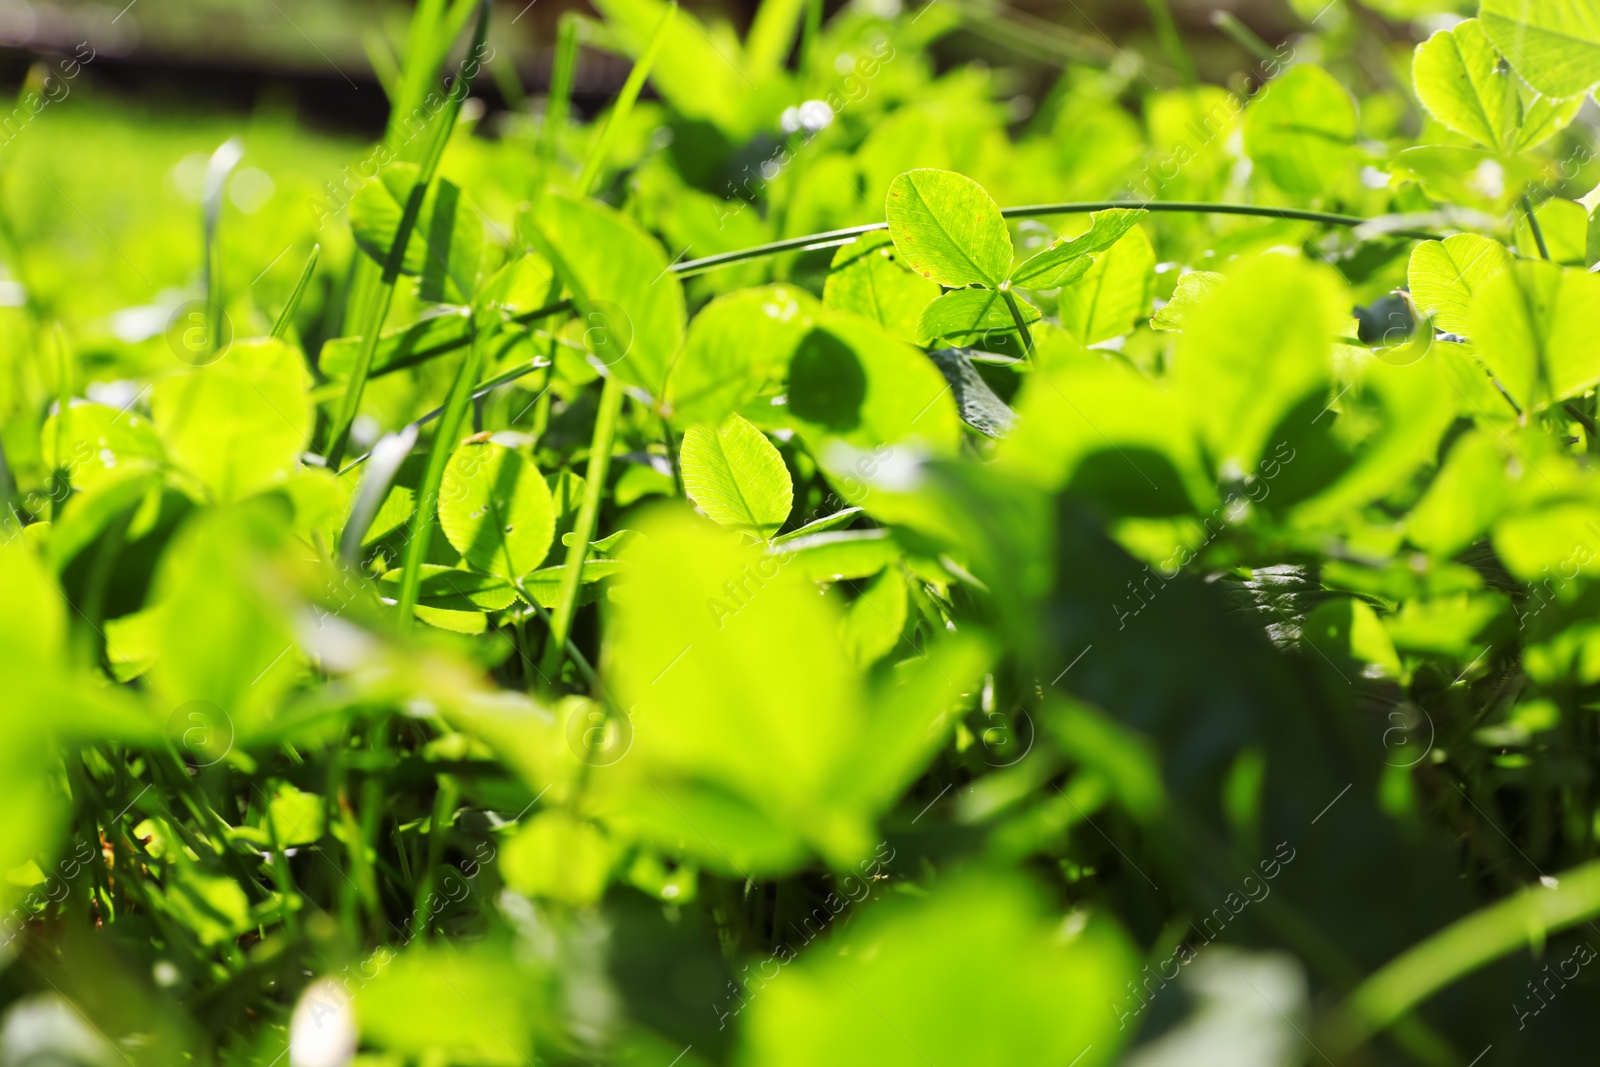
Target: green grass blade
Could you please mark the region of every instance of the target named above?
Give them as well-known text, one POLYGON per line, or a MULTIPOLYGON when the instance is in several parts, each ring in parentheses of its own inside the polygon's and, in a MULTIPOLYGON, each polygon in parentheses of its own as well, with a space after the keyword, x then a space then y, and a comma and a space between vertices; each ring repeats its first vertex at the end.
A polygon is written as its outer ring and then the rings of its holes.
MULTIPOLYGON (((550 368, 550 363, 540 358, 481 382, 473 392, 471 399, 475 401, 483 398, 501 386, 517 380, 537 370, 550 368)), ((439 417, 445 412, 445 407, 438 407, 407 425, 411 428, 421 428, 439 417)), ((342 475, 370 458, 374 453, 370 451, 351 460, 349 464, 337 473, 342 475)), ((544 395, 548 397, 548 388, 544 395)))
POLYGON ((809 69, 811 54, 816 40, 820 37, 822 21, 823 7, 822 0, 807 0, 797 63, 798 68, 802 73, 809 69))
POLYGON ((225 298, 222 279, 222 259, 219 238, 220 220, 227 181, 243 156, 243 145, 236 137, 222 144, 210 157, 203 190, 203 217, 205 258, 203 266, 203 283, 207 312, 207 342, 211 351, 215 351, 221 334, 225 298))
POLYGON ((395 475, 415 444, 421 423, 411 423, 397 433, 382 438, 367 455, 373 457, 373 462, 364 473, 347 523, 340 536, 340 552, 345 561, 353 565, 360 551, 363 540, 391 487, 395 475))
POLYGON ((293 291, 274 324, 270 336, 274 338, 281 338, 285 336, 312 277, 320 254, 320 243, 313 248, 293 291))
POLYGON ((363 47, 373 71, 393 107, 401 86, 401 70, 399 62, 382 33, 374 28, 361 36, 363 47))
POLYGON ((556 678, 570 632, 584 563, 590 543, 593 539, 610 462, 613 441, 623 398, 623 388, 619 379, 613 375, 606 378, 601 394, 585 476, 585 494, 574 529, 575 536, 566 557, 558 601, 552 614, 551 635, 542 656, 540 672, 548 678, 556 678))
POLYGON ((464 29, 477 0, 457 0, 446 10, 446 0, 421 0, 414 15, 408 34, 402 67, 384 141, 398 150, 402 158, 417 159, 417 152, 424 146, 404 134, 403 124, 424 102, 428 94, 437 83, 451 47, 464 29))
POLYGON ((1212 24, 1228 36, 1261 63, 1278 62, 1278 58, 1273 49, 1236 16, 1227 11, 1214 11, 1210 17, 1212 24))
POLYGON ((511 54, 508 50, 501 53, 492 61, 487 64, 490 74, 506 103, 508 109, 514 112, 525 113, 528 109, 529 98, 511 54))
POLYGON ((609 154, 611 146, 618 132, 630 114, 664 40, 667 28, 677 11, 677 4, 669 6, 656 28, 648 45, 631 70, 599 135, 591 148, 580 175, 577 188, 579 195, 589 195, 609 154))
MULTIPOLYGON (((421 161, 417 178, 411 189, 381 276, 376 293, 367 307, 360 330, 363 340, 335 423, 328 452, 329 466, 337 467, 347 446, 350 429, 357 413, 384 322, 390 308, 406 250, 426 193, 454 128, 467 93, 467 79, 459 76, 452 85, 421 161)), ((486 37, 491 5, 485 0, 479 8, 479 17, 469 54, 477 54, 486 37)))
POLYGON ((1546 934, 1600 916, 1600 861, 1593 861, 1554 878, 1554 885, 1537 884, 1462 918, 1408 950, 1370 976, 1349 996, 1336 1038, 1343 1049, 1352 1048, 1391 1025, 1435 993, 1486 964, 1532 941, 1542 941, 1546 934))
POLYGON ((768 74, 782 67, 792 47, 802 13, 806 11, 812 0, 762 0, 745 41, 746 64, 753 74, 768 74))
POLYGON ((475 321, 474 339, 461 363, 430 448, 423 479, 418 490, 402 567, 398 601, 401 628, 409 628, 418 599, 421 565, 426 558, 445 468, 458 441, 481 369, 484 347, 490 330, 479 330, 475 321))
POLYGON ((559 137, 570 116, 571 96, 578 53, 578 17, 568 11, 560 20, 540 151, 547 173, 556 161, 559 137))
POLYGON ((1160 44, 1169 62, 1179 73, 1185 85, 1193 85, 1196 81, 1195 70, 1167 0, 1146 0, 1146 5, 1150 12, 1160 44))

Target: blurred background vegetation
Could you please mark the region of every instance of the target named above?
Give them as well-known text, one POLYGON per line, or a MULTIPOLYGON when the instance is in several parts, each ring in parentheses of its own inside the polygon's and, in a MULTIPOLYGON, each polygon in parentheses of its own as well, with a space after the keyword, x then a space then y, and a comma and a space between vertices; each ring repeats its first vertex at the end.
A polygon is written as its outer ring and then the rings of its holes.
MULTIPOLYGON (((231 262, 258 263, 253 295, 276 305, 294 282, 297 256, 275 259, 287 245, 321 241, 333 266, 349 252, 343 226, 321 226, 313 205, 381 133, 389 110, 383 82, 393 74, 412 6, 364 0, 137 0, 123 6, 89 2, 0 0, 0 92, 9 97, 37 84, 64 62, 85 61, 38 117, 18 117, 0 133, 0 177, 10 207, 10 264, 20 264, 36 300, 58 318, 116 331, 111 315, 158 302, 161 291, 188 286, 199 266, 197 211, 205 159, 225 138, 241 135, 247 156, 234 183, 226 238, 231 262)), ((1405 85, 1411 45, 1432 30, 1446 4, 1416 0, 1373 0, 1364 6, 1318 0, 1178 0, 1169 8, 1180 48, 1163 31, 1164 1, 1152 8, 1132 0, 1067 0, 1011 6, 988 0, 937 0, 943 22, 930 51, 935 68, 983 70, 1019 132, 1049 96, 1063 92, 1076 65, 1108 70, 1125 89, 1119 101, 1135 118, 1148 91, 1199 81, 1240 89, 1268 43, 1288 40, 1314 20, 1319 36, 1355 48, 1354 58, 1375 88, 1405 85)), ((552 63, 557 21, 566 10, 586 16, 573 97, 575 110, 590 117, 613 98, 632 65, 588 7, 555 0, 495 4, 491 36, 496 58, 473 88, 480 135, 497 139, 538 118, 552 63)), ((685 4, 713 27, 721 20, 743 34, 757 5, 685 4)), ((881 16, 901 12, 903 0, 856 0, 855 6, 881 16)), ((138 318, 122 316, 123 336, 138 334, 138 318)), ((512 207, 522 196, 512 182, 505 190, 512 207)), ((1077 190, 1087 196, 1112 195, 1108 188, 1077 190)), ((827 18, 845 5, 829 2, 827 18)))

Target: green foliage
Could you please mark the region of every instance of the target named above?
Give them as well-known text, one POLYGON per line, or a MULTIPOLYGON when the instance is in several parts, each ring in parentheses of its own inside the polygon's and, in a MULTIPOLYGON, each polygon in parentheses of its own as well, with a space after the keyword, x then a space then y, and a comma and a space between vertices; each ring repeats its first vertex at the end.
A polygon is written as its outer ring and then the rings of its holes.
POLYGON ((784 380, 790 358, 820 311, 813 295, 790 286, 774 286, 727 295, 711 302, 693 318, 683 350, 672 368, 668 389, 669 402, 680 417, 712 426, 784 380))
MULTIPOLYGON (((420 291, 435 301, 449 297, 454 302, 463 302, 475 292, 484 238, 482 218, 477 209, 463 198, 460 188, 444 180, 431 187, 406 246, 401 271, 421 277, 420 291)), ((408 196, 419 175, 416 164, 395 163, 381 171, 377 180, 363 185, 350 204, 350 224, 357 246, 382 266, 396 240, 408 196)))
POLYGON ((1581 0, 1484 0, 1480 14, 1487 36, 1510 61, 1520 75, 1540 92, 1556 98, 1582 95, 1600 81, 1600 13, 1581 0))
POLYGON ((1012 273, 1010 279, 1013 284, 1032 289, 1049 289, 1068 284, 1082 276, 1090 267, 1089 255, 1114 246, 1147 212, 1142 210, 1112 209, 1092 213, 1090 229, 1082 235, 1073 239, 1059 238, 1046 249, 1019 265, 1012 273))
POLYGON ((890 235, 901 258, 914 271, 944 286, 984 285, 997 290, 1010 273, 1013 248, 999 207, 977 183, 962 175, 948 171, 918 170, 900 175, 890 184, 887 209, 890 235))
POLYGON ((395 111, 378 148, 330 142, 267 109, 251 119, 231 173, 236 119, 137 117, 109 98, 55 102, 8 145, 0 223, 0 604, 0 823, 0 1057, 161 1065, 629 1064, 1379 1062, 1578 1062, 1592 1044, 1593 982, 1545 966, 1578 960, 1600 908, 1593 872, 1600 661, 1600 234, 1586 104, 1600 78, 1593 5, 1559 0, 1487 0, 1463 22, 1428 0, 1291 4, 1300 26, 1276 48, 1224 18, 1228 38, 1123 31, 1112 47, 1003 8, 761 2, 746 31, 659 0, 600 0, 599 20, 562 16, 549 95, 480 119, 466 89, 488 69, 515 102, 516 36, 474 0, 422 0, 401 49, 385 23, 365 38, 395 111), (598 50, 632 63, 624 90, 588 124, 573 115, 598 50), (954 63, 968 30, 1063 70, 954 63))
POLYGON ((898 339, 909 342, 917 342, 917 325, 922 313, 940 294, 939 285, 913 271, 899 255, 888 232, 878 232, 865 235, 839 249, 834 258, 823 291, 824 306, 832 310, 855 313, 873 320, 898 339))
POLYGON ((552 498, 544 478, 518 451, 495 442, 468 440, 456 449, 446 467, 439 505, 439 522, 451 546, 473 567, 514 581, 536 569, 544 561, 553 537, 556 519, 552 498))
POLYGON ((754 425, 734 414, 719 427, 691 426, 683 437, 680 454, 685 492, 702 511, 719 524, 770 539, 785 522, 793 505, 793 483, 777 449, 754 425))
POLYGON ((1489 279, 1502 272, 1511 261, 1510 253, 1498 242, 1473 234, 1457 234, 1438 242, 1422 242, 1413 250, 1408 271, 1408 282, 1413 301, 1419 310, 1432 318, 1440 329, 1460 333, 1468 331, 1468 316, 1481 290, 1489 279))
POLYGON ((605 206, 555 195, 543 201, 529 221, 530 231, 580 310, 585 328, 581 335, 592 356, 623 380, 657 398, 662 397, 668 373, 683 336, 686 320, 681 284, 667 269, 668 261, 658 244, 631 222, 605 206))
POLYGON ((1522 260, 1488 278, 1472 305, 1468 321, 1479 355, 1522 407, 1539 406, 1580 394, 1600 380, 1600 339, 1592 327, 1600 310, 1600 276, 1540 261, 1522 260))
POLYGON ((312 429, 312 408, 308 395, 310 380, 300 355, 282 341, 263 340, 238 343, 218 361, 156 382, 151 389, 151 417, 173 462, 193 477, 218 501, 240 500, 286 479, 296 466, 312 429))
POLYGON ((853 930, 843 952, 805 963, 753 1005, 749 1062, 779 1064, 830 1062, 859 1057, 886 1064, 919 1064, 931 1055, 964 1063, 1009 1062, 1035 1058, 1050 1062, 1111 1063, 1120 1037, 1109 1012, 1060 1012, 1060 1005, 1088 1000, 1099 990, 1116 988, 1136 972, 1135 955, 1118 933, 1078 916, 1064 927, 1039 915, 1025 885, 1007 877, 974 875, 944 886, 928 900, 898 900, 853 930))
POLYGON ((1348 91, 1328 72, 1317 66, 1299 65, 1274 81, 1247 115, 1245 125, 1245 148, 1252 161, 1260 166, 1273 183, 1294 196, 1314 196, 1328 192, 1348 167, 1357 130, 1357 108, 1348 91))
POLYGON ((1501 154, 1510 155, 1536 147, 1571 122, 1583 100, 1581 95, 1562 101, 1529 93, 1518 79, 1501 68, 1501 59, 1477 19, 1469 19, 1446 31, 1440 31, 1416 49, 1413 76, 1419 98, 1432 115, 1449 128, 1501 154))

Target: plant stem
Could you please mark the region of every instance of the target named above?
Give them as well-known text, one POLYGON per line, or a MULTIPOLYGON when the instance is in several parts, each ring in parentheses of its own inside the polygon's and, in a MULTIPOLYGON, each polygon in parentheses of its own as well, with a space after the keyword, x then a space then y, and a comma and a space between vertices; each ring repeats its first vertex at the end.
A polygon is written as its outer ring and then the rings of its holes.
POLYGON ((243 156, 243 146, 237 138, 232 138, 216 149, 210 158, 205 179, 203 198, 203 222, 204 244, 203 284, 206 307, 206 344, 208 353, 216 353, 221 337, 225 298, 222 281, 222 259, 219 237, 222 200, 228 179, 243 156))
POLYGON ((58 323, 49 335, 55 346, 58 359, 57 400, 55 446, 56 470, 52 472, 51 497, 51 521, 58 521, 66 498, 65 487, 69 480, 67 472, 66 437, 71 405, 72 390, 71 357, 68 350, 64 329, 58 323))
POLYGON ((320 252, 320 244, 316 244, 313 248, 294 289, 272 328, 271 337, 280 339, 285 336, 312 277, 320 252))
MULTIPOLYGON (((430 347, 417 350, 370 370, 368 376, 369 381, 418 365, 436 357, 462 348, 469 344, 471 336, 470 332, 462 337, 443 341, 430 347)), ((529 325, 536 321, 573 310, 572 301, 562 299, 537 309, 510 317, 506 322, 505 326, 516 326, 529 325)))
POLYGON ((455 780, 451 776, 442 774, 437 777, 438 787, 430 818, 426 845, 427 849, 426 864, 416 886, 413 923, 421 926, 411 931, 411 936, 421 935, 426 941, 431 930, 433 914, 427 903, 427 898, 432 894, 435 872, 442 857, 447 834, 452 821, 459 793, 455 780))
POLYGON ((297 890, 271 808, 271 800, 263 790, 262 795, 264 799, 263 820, 267 828, 272 854, 270 869, 283 902, 283 914, 285 926, 291 936, 297 937, 299 932, 299 919, 294 906, 299 899, 297 890))
POLYGON ((662 414, 661 419, 668 462, 671 468, 675 489, 680 497, 686 497, 686 490, 683 481, 679 446, 671 427, 670 422, 666 415, 662 414))
MULTIPOLYGON (((1114 208, 1140 208, 1155 212, 1209 213, 1313 221, 1330 225, 1352 227, 1371 221, 1363 217, 1249 205, 1170 201, 1099 201, 1023 206, 1002 209, 1002 216, 1013 218, 1086 213, 1114 208)), ((667 269, 680 276, 689 276, 736 263, 797 250, 847 243, 860 235, 887 228, 887 223, 873 223, 793 238, 674 264, 667 269)), ((462 347, 467 341, 449 341, 379 370, 374 377, 462 347)), ((510 318, 509 324, 524 324, 572 309, 572 301, 562 301, 510 318)), ((485 382, 475 396, 532 372, 537 366, 527 366, 485 382)), ((1435 240, 1438 235, 1416 230, 1396 230, 1393 235, 1420 240, 1435 240)), ((422 426, 443 412, 440 407, 413 423, 422 426)), ((367 459, 367 453, 351 461, 340 473, 367 459)))
POLYGON ((1540 225, 1536 217, 1534 209, 1528 196, 1524 194, 1521 198, 1521 204, 1525 213, 1526 220, 1531 231, 1540 256, 1547 261, 1552 258, 1540 225))
POLYGON ((1553 889, 1539 883, 1462 918, 1409 949, 1374 973, 1350 995, 1336 1040, 1342 1050, 1350 1050, 1406 1015, 1410 1010, 1442 988, 1536 938, 1600 915, 1600 862, 1591 862, 1557 877, 1553 889))
POLYGON ((442 417, 430 448, 423 480, 418 488, 411 532, 403 562, 398 603, 401 629, 409 628, 417 602, 421 567, 427 553, 445 467, 454 449, 473 396, 481 365, 486 335, 473 320, 474 339, 462 361, 445 406, 441 409, 442 417))
MULTIPOLYGON (((467 93, 467 79, 458 76, 452 84, 406 200, 374 296, 365 309, 360 332, 362 341, 334 427, 327 455, 330 467, 337 468, 347 445, 351 427, 356 417, 370 368, 404 263, 411 236, 420 215, 422 204, 454 128, 467 93)), ((486 36, 490 5, 482 3, 470 53, 477 56, 486 36)))
POLYGON ((605 379, 600 399, 585 477, 585 494, 574 529, 574 540, 568 552, 556 606, 551 618, 551 635, 542 655, 541 671, 547 678, 557 676, 568 640, 583 568, 590 542, 593 538, 610 461, 613 440, 623 397, 623 385, 614 375, 605 379))
MULTIPOLYGON (((481 398, 500 386, 516 380, 542 368, 546 368, 550 364, 533 362, 484 381, 472 393, 472 400, 481 398)), ((440 407, 433 410, 408 425, 412 428, 419 428, 431 422, 445 412, 446 407, 440 407)), ((369 451, 353 459, 348 465, 336 473, 342 475, 369 458, 373 454, 369 451)))
MULTIPOLYGON (((1369 218, 1333 213, 1253 205, 1187 201, 1124 200, 1118 201, 1070 202, 1002 208, 1001 213, 1004 218, 1025 218, 1088 213, 1112 209, 1142 209, 1155 213, 1183 213, 1232 215, 1315 222, 1331 226, 1354 227, 1375 221, 1369 218)), ((846 243, 863 234, 887 229, 887 222, 876 222, 793 238, 677 263, 668 269, 680 276, 688 276, 735 263, 791 251, 828 247, 846 243)), ((1397 229, 1388 235, 1416 240, 1438 240, 1438 235, 1423 230, 1397 229)))
MULTIPOLYGON (((566 652, 585 679, 592 691, 598 687, 598 677, 592 666, 582 652, 569 638, 565 644, 566 652)), ((515 583, 517 588, 532 610, 553 632, 553 619, 547 610, 519 580, 515 583)), ((521 619, 527 617, 523 615, 518 621, 520 626, 521 619)))
POLYGON ((1026 355, 1031 358, 1033 351, 1033 344, 1030 332, 1017 304, 1015 297, 1008 287, 1002 287, 1000 291, 1019 333, 1026 355))

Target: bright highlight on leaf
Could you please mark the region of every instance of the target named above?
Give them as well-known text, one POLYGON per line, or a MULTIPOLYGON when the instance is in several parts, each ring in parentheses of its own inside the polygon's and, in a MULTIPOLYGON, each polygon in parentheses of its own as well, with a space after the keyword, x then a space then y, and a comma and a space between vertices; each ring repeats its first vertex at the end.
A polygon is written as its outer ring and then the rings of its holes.
POLYGON ((1010 280, 1014 285, 1034 289, 1049 289, 1072 283, 1088 270, 1090 264, 1086 257, 1115 245, 1124 234, 1149 213, 1141 209, 1113 209, 1092 213, 1090 229, 1081 236, 1071 239, 1057 239, 1050 247, 1027 260, 1013 271, 1010 280))
POLYGON ((792 481, 780 453, 756 427, 738 415, 731 415, 722 425, 714 429, 699 425, 690 427, 683 437, 680 455, 685 490, 697 506, 717 523, 746 531, 769 540, 785 522, 793 505, 792 481))
POLYGON ((1579 394, 1600 382, 1600 335, 1594 327, 1600 319, 1600 276, 1541 261, 1518 260, 1488 279, 1470 310, 1468 323, 1480 356, 1524 408, 1549 404, 1579 394))
POLYGON ((542 474, 516 450, 497 443, 468 440, 454 451, 446 468, 440 492, 439 522, 452 547, 477 569, 515 580, 538 568, 545 559, 553 537, 555 518, 551 495, 542 474))
POLYGON ((1582 95, 1600 81, 1600 11, 1586 0, 1483 0, 1479 14, 1487 35, 1523 78, 1542 93, 1558 98, 1582 95))
POLYGON ((1504 246, 1493 240, 1472 234, 1457 234, 1438 242, 1422 242, 1413 249, 1408 272, 1408 282, 1413 300, 1420 311, 1433 317, 1440 329, 1460 333, 1467 333, 1469 312, 1482 289, 1490 279, 1504 271, 1512 260, 1504 246))
POLYGON ((1416 49, 1413 74, 1418 96, 1431 114, 1449 128, 1508 156, 1537 146, 1571 122, 1582 103, 1581 95, 1564 100, 1552 100, 1526 90, 1516 75, 1501 65, 1501 59, 1478 20, 1469 19, 1446 31, 1439 31, 1416 49))
POLYGON ((963 175, 948 171, 916 170, 902 174, 891 182, 887 202, 889 231, 899 256, 916 272, 944 286, 984 285, 997 290, 1011 272, 1012 246, 1004 218, 992 198, 977 183, 963 175))

